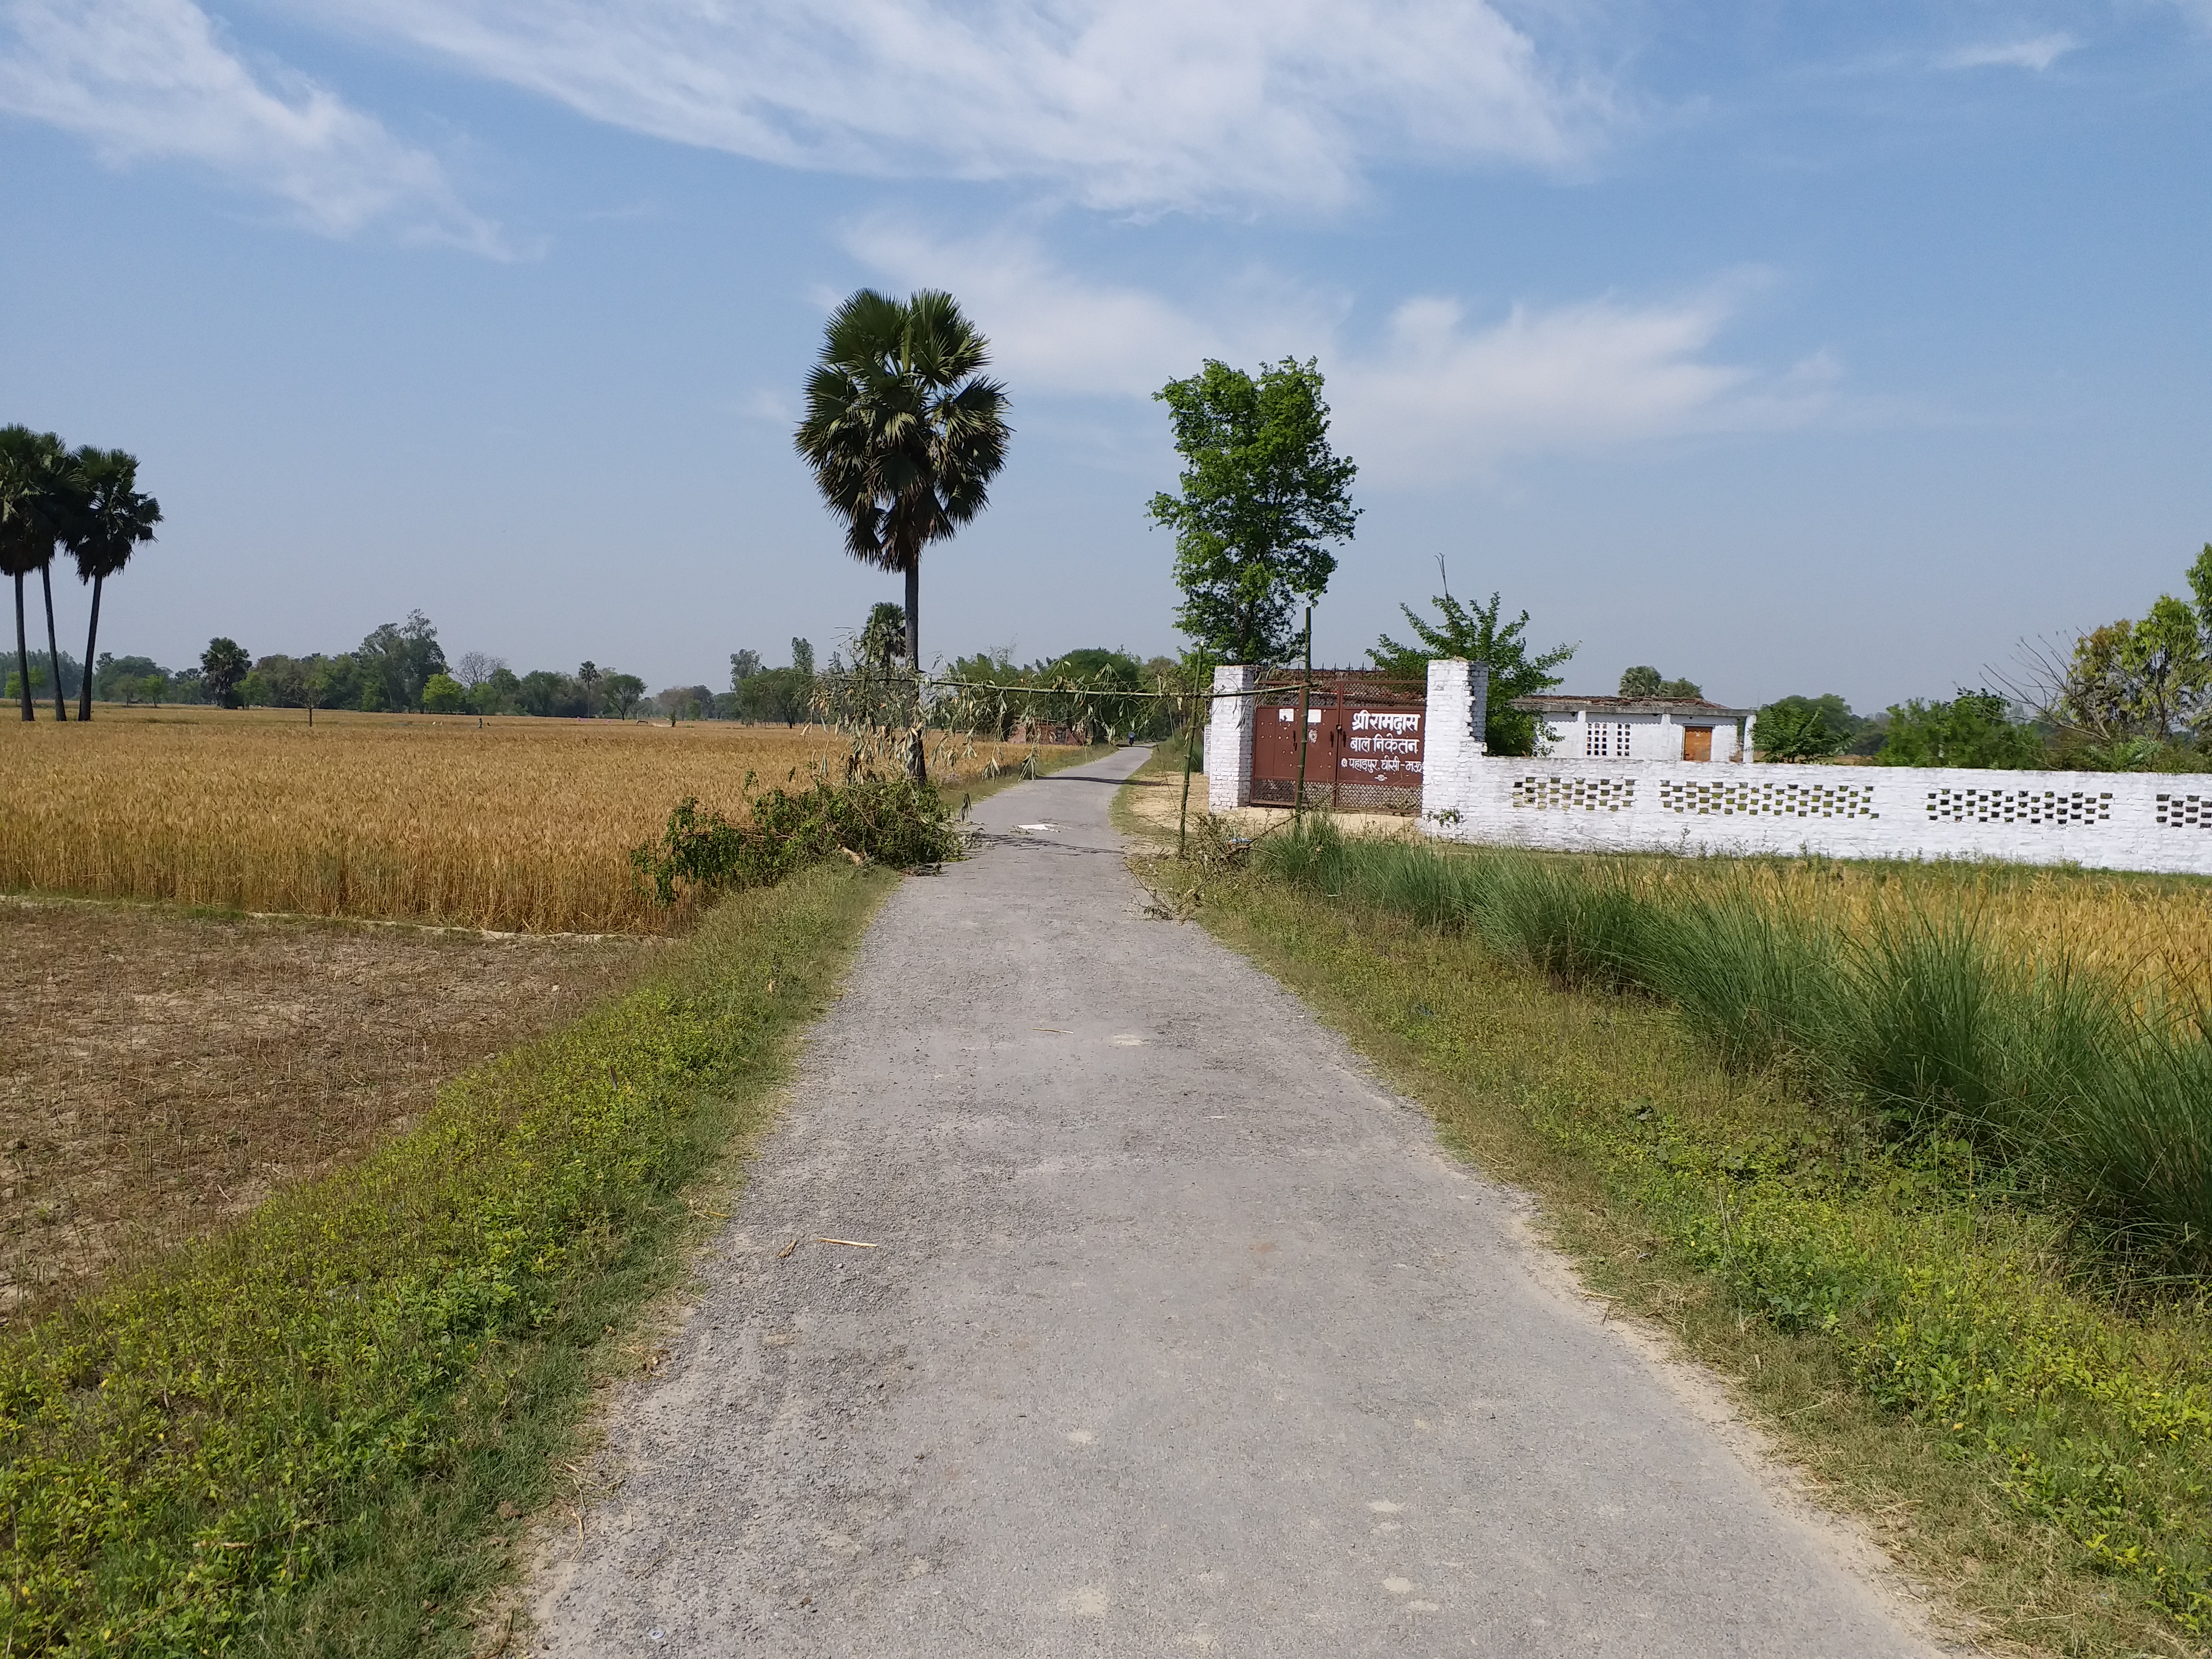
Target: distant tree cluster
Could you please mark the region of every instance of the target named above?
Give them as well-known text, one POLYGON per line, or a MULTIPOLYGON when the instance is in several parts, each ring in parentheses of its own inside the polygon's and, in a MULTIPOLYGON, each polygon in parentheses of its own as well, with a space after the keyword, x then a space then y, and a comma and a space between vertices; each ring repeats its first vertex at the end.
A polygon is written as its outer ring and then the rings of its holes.
MULTIPOLYGON (((631 718, 647 708, 647 684, 641 678, 585 661, 574 672, 540 669, 517 675, 503 659, 473 650, 449 661, 430 619, 418 609, 403 622, 381 623, 353 651, 328 654, 265 654, 237 676, 228 699, 233 705, 482 715, 520 714, 553 718, 631 718)), ((232 641, 218 639, 203 659, 198 686, 215 702, 219 656, 226 676, 246 656, 232 641)))
POLYGON ((1088 647, 1018 666, 1008 650, 989 651, 956 659, 945 677, 951 684, 936 718, 939 724, 1006 739, 1024 723, 1067 729, 1087 742, 1156 739, 1168 735, 1189 712, 1176 698, 1190 689, 1198 672, 1198 662, 1158 656, 1142 661, 1126 651, 1088 647))
POLYGON ((1670 678, 1664 677, 1657 668, 1649 665, 1637 665, 1625 670, 1619 683, 1618 696, 1631 698, 1661 700, 1697 700, 1704 698, 1702 689, 1698 684, 1686 678, 1670 678))
POLYGON ((1857 717, 1836 694, 1780 698, 1759 710, 1755 745, 1760 760, 1802 762, 1856 754, 1883 764, 2037 769, 2203 771, 2212 766, 2212 544, 2207 544, 2185 574, 2191 599, 2160 596, 2142 619, 2121 619, 2078 635, 2068 647, 2024 647, 2018 675, 2000 678, 2001 687, 1958 688, 1951 699, 1909 699, 1872 718, 1857 717))

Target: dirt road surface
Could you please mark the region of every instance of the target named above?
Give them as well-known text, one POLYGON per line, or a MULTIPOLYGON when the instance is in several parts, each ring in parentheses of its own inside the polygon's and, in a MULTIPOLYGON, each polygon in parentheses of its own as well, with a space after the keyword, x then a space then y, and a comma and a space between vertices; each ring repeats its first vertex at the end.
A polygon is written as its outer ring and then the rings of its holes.
POLYGON ((813 1036, 787 1115, 763 1152, 732 1223, 700 1265, 709 1286, 659 1375, 617 1404, 607 1455, 622 1483, 543 1565, 530 1650, 562 1656, 1897 1656, 1935 1651, 1841 1537, 1790 1500, 1528 1239, 1524 1201, 1438 1151, 1428 1119, 1384 1089, 1287 992, 1194 927, 1148 920, 1105 812, 1115 787, 1143 757, 1129 751, 985 802, 988 841, 973 860, 905 883, 872 927, 842 999, 813 1036))

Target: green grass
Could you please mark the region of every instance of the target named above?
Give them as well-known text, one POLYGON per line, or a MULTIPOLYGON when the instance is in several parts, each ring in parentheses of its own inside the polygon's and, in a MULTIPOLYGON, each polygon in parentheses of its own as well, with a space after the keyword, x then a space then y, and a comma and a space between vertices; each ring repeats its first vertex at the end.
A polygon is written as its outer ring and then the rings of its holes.
POLYGON ((464 1650, 471 1603, 505 1579, 513 1531, 499 1516, 541 1506, 619 1333, 676 1274, 692 1220, 683 1188, 765 1126, 798 1033, 822 1008, 888 878, 831 865, 725 900, 639 990, 453 1085, 420 1126, 349 1170, 271 1200, 234 1231, 59 1311, 0 1351, 0 1651, 18 1655, 410 1654, 464 1650))
POLYGON ((1263 842, 1256 869, 1209 881, 1198 916, 1297 990, 1435 1115, 1446 1138, 1491 1172, 1533 1191, 1593 1290, 1662 1324, 1734 1384, 1827 1500, 1850 1510, 1989 1647, 2069 1656, 2200 1652, 2212 1624, 2212 1328, 2198 1285, 2115 1273, 2108 1237, 2086 1234, 2067 1194, 2003 1138, 1975 1133, 1972 1110, 1905 1109, 1960 1097, 1929 1087, 1936 1068, 1884 1072, 1878 1061, 1955 1042, 1946 1019, 1969 1023, 1968 1057, 2033 1042, 2063 1060, 2065 1043, 1947 1001, 1972 964, 1944 935, 1896 942, 1900 966, 1947 971, 1915 1006, 1887 1006, 1891 1045, 1850 1061, 1880 1089, 1845 1090, 1837 1070, 1796 1048, 1804 1030, 1783 1015, 1825 996, 1823 944, 1724 908, 1657 930, 1583 860, 1553 860, 1558 880, 1481 870, 1489 859, 1372 843, 1303 848, 1263 842))
POLYGON ((2145 999, 2065 959, 2005 960, 1986 943, 1975 912, 1954 896, 1930 894, 1905 912, 1854 934, 1824 918, 1785 913, 1751 890, 1707 882, 1692 891, 1650 883, 1627 861, 1443 852, 1422 844, 1351 842, 1318 818, 1303 834, 1271 837, 1254 849, 1255 866, 1276 879, 1480 939, 1493 951, 1579 985, 1640 991, 1675 1005, 1735 1064, 1784 1065, 1825 1099, 1870 1105, 1901 1133, 1957 1137, 2095 1234, 2127 1270, 2199 1274, 2212 1265, 2212 1048, 2196 1010, 2145 999))

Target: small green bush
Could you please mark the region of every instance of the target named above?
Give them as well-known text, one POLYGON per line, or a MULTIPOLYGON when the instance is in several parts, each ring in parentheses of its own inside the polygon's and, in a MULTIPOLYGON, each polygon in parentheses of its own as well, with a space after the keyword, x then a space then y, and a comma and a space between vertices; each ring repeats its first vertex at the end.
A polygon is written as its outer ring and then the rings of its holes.
POLYGON ((960 842, 945 805, 933 790, 901 775, 862 777, 840 787, 822 782, 799 793, 776 787, 752 799, 750 820, 738 824, 687 796, 671 813, 660 840, 633 848, 630 857, 635 877, 664 905, 674 903, 681 884, 700 893, 771 885, 801 867, 842 852, 863 860, 901 868, 958 857, 960 842))

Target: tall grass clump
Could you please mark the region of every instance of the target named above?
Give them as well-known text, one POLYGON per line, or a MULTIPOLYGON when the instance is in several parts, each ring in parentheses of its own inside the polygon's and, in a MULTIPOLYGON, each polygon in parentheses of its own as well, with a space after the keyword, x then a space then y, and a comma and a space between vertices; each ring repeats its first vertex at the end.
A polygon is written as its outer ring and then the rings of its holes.
POLYGON ((1350 841, 1323 819, 1256 846, 1255 868, 1277 880, 1480 939, 1487 948, 1577 985, 1644 993, 1676 1006, 1723 1058, 1736 1065, 1784 1065, 1826 1099, 1864 1104, 1898 1135, 1954 1137, 2010 1171, 2022 1191, 2063 1206, 2126 1254, 2197 1273, 2212 1266, 2212 1044, 2196 1008, 2102 967, 2083 968, 2061 944, 2029 955, 2004 945, 1980 908, 1941 889, 1868 913, 1776 903, 1751 880, 1668 882, 1636 861, 1448 852, 1413 844, 1350 841))

